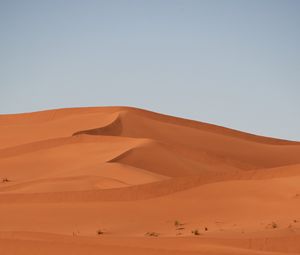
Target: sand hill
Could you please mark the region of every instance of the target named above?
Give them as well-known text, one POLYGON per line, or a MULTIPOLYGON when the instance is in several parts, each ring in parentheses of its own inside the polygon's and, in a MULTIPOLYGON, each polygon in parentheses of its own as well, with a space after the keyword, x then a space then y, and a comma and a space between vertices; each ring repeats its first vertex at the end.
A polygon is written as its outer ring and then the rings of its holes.
POLYGON ((236 254, 300 254, 300 143, 258 136, 204 123, 168 116, 130 107, 95 107, 52 110, 32 113, 0 115, 0 255, 101 254, 179 254, 227 255, 236 254))

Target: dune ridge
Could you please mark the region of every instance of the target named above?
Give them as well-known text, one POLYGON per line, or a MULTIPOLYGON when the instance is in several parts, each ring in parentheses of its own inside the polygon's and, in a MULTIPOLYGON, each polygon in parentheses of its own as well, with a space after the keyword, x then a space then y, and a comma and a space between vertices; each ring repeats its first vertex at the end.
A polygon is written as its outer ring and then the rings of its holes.
POLYGON ((300 180, 300 142, 264 137, 206 123, 174 117, 131 107, 87 107, 50 110, 22 114, 0 115, 0 254, 24 254, 27 250, 32 254, 62 254, 69 252, 73 254, 96 254, 100 250, 110 254, 300 254, 299 238, 300 232, 300 189, 298 184, 300 180), (175 221, 179 221, 178 226, 174 226, 175 221), (96 234, 100 228, 102 234, 96 234), (200 235, 195 235, 195 228, 200 235), (155 233, 155 238, 148 234, 155 233))

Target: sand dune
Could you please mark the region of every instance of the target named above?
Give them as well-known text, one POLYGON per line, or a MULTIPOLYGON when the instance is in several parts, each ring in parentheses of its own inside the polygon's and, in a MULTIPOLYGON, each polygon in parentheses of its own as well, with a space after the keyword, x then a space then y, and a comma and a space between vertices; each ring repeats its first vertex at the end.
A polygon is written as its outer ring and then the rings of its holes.
POLYGON ((130 107, 94 107, 51 110, 24 114, 0 115, 0 254, 115 254, 296 254, 300 254, 300 142, 258 136, 209 124, 169 116, 130 107))

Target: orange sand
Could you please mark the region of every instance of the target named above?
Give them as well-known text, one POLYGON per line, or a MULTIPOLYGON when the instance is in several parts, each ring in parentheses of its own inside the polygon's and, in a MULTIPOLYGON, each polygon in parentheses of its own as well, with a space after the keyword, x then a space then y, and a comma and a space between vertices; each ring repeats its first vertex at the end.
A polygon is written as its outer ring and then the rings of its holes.
POLYGON ((0 115, 0 255, 95 254, 180 254, 227 255, 236 254, 300 254, 300 143, 258 136, 204 123, 182 119, 128 107, 96 107, 53 110, 31 113, 8 115, 0 115), (195 235, 191 232, 197 229, 200 235, 195 235), (180 223, 175 227, 175 220, 180 223))

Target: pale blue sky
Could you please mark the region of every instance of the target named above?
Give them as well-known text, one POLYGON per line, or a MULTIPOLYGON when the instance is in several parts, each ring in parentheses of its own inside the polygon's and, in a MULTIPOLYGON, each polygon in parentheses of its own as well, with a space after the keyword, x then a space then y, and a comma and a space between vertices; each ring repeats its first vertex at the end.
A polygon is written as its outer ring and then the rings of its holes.
POLYGON ((258 134, 296 140, 300 139, 300 1, 276 0, 197 1, 187 0, 121 0, 117 1, 67 0, 0 0, 0 113, 12 113, 64 107, 117 105, 135 106, 173 115, 204 121, 258 134))

